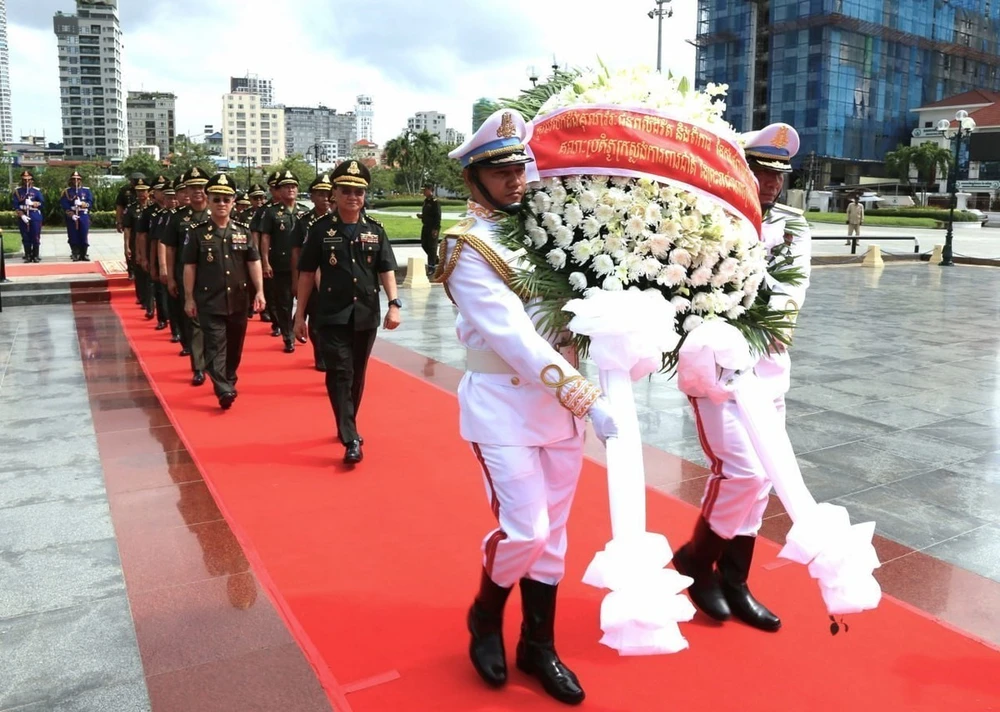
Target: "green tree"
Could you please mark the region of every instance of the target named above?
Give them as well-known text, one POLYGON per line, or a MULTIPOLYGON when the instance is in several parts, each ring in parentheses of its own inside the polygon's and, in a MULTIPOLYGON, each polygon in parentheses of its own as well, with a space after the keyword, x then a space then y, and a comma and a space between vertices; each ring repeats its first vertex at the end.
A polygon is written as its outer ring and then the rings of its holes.
POLYGON ((266 176, 276 170, 282 171, 289 170, 296 176, 299 182, 300 192, 305 193, 308 189, 309 184, 316 178, 316 171, 314 166, 306 160, 302 154, 296 153, 284 159, 283 161, 267 166, 264 172, 266 176))
POLYGON ((158 174, 164 170, 163 166, 151 155, 144 153, 133 153, 123 160, 118 169, 122 175, 128 176, 136 172, 143 173, 148 180, 152 180, 158 174))
POLYGON ((918 176, 925 185, 933 184, 936 180, 937 171, 947 174, 952 165, 953 159, 951 150, 932 142, 925 142, 916 147, 911 159, 918 172, 918 176))
POLYGON ((173 152, 169 155, 168 160, 173 175, 180 175, 196 166, 201 170, 211 175, 219 171, 207 146, 203 143, 197 143, 190 140, 183 134, 179 134, 175 140, 173 152))
POLYGON ((450 159, 447 154, 454 146, 440 145, 436 148, 437 154, 430 177, 431 182, 451 193, 460 196, 467 195, 468 191, 464 184, 461 165, 458 161, 450 159))
POLYGON ((58 166, 60 167, 47 166, 43 170, 35 172, 35 184, 46 193, 52 192, 60 194, 69 184, 69 177, 76 170, 82 175, 83 185, 88 186, 95 190, 97 185, 97 177, 106 173, 105 169, 97 165, 89 163, 83 163, 75 168, 58 166))
POLYGON ((377 166, 371 170, 371 181, 370 192, 377 195, 387 195, 396 191, 398 170, 391 168, 377 166))

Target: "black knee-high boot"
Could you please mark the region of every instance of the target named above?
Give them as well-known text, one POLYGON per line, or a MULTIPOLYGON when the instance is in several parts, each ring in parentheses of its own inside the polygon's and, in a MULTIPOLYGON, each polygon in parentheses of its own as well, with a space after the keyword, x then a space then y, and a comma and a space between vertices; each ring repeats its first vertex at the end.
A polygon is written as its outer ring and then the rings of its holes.
POLYGON ((507 668, 503 638, 503 611, 511 589, 502 587, 493 582, 484 568, 481 577, 480 589, 469 611, 467 621, 471 639, 469 651, 471 661, 478 674, 491 686, 498 687, 507 682, 507 668))
POLYGON ((683 546, 674 554, 673 561, 678 572, 695 580, 687 590, 692 601, 703 613, 716 620, 723 621, 729 619, 731 612, 721 588, 716 565, 728 545, 728 541, 714 533, 704 517, 699 517, 691 540, 683 546))
POLYGON ((547 693, 558 701, 569 704, 579 704, 584 700, 585 694, 576 676, 560 659, 554 647, 554 626, 557 591, 559 587, 524 578, 520 582, 523 618, 521 634, 516 653, 516 664, 519 669, 539 680, 547 693))
POLYGON ((755 536, 736 536, 729 542, 718 563, 722 591, 734 617, 753 627, 767 631, 777 631, 781 626, 781 620, 757 600, 749 590, 747 583, 756 540, 755 536))

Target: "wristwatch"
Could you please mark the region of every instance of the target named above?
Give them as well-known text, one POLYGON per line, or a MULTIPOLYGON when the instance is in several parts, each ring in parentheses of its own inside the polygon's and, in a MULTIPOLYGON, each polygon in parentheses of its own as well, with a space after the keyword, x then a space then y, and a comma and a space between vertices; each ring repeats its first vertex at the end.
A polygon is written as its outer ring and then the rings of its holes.
POLYGON ((389 306, 394 306, 401 309, 402 307, 402 303, 400 299, 396 298, 394 299, 393 299, 388 302, 389 306))

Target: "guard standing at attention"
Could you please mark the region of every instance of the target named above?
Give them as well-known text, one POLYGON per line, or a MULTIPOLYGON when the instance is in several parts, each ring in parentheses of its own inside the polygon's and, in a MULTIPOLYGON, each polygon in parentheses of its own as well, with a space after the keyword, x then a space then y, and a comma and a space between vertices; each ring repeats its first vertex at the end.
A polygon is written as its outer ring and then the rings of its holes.
MULTIPOLYGON (((279 171, 274 171, 266 178, 270 193, 270 197, 254 214, 249 223, 254 244, 259 250, 261 243, 261 223, 266 212, 269 207, 279 202, 278 195, 277 182, 279 171)), ((271 300, 271 279, 264 277, 265 300, 268 304, 268 311, 261 314, 261 322, 272 322, 272 337, 281 336, 279 324, 273 318, 271 300)))
POLYGON ((142 214, 149 204, 150 187, 143 178, 138 178, 132 188, 135 200, 129 203, 122 217, 122 222, 124 237, 124 246, 126 259, 133 270, 133 275, 137 304, 145 308, 146 301, 147 281, 144 276, 144 272, 139 262, 136 242, 142 214))
POLYGON ((235 184, 226 174, 216 174, 207 183, 205 191, 210 197, 210 219, 189 229, 183 244, 185 311, 190 318, 199 318, 204 335, 206 366, 221 408, 228 411, 237 396, 236 386, 247 326, 247 314, 251 283, 256 290, 254 307, 261 310, 266 306, 263 296, 260 257, 251 240, 249 226, 232 220, 230 215, 235 197, 235 184))
MULTIPOLYGON (((362 162, 352 160, 342 162, 332 173, 335 210, 315 221, 309 229, 300 259, 297 295, 299 304, 307 304, 315 283, 316 271, 321 271, 316 323, 326 368, 326 387, 336 418, 339 438, 346 448, 344 462, 352 465, 363 460, 362 439, 357 429, 356 419, 363 393, 367 364, 375 339, 380 318, 379 281, 385 290, 389 306, 382 326, 390 330, 399 327, 401 303, 398 297, 395 277, 396 261, 391 245, 382 226, 362 213, 365 196, 371 173, 362 162)), ((295 335, 303 343, 308 341, 304 310, 300 308, 295 317, 295 335)))
MULTIPOLYGON (((309 229, 313 223, 329 213, 332 187, 330 175, 325 172, 316 176, 309 188, 314 208, 297 222, 293 238, 292 257, 292 283, 297 291, 298 279, 298 265, 302 249, 307 237, 309 229)), ((304 309, 308 324, 309 338, 312 342, 315 370, 323 372, 327 371, 316 329, 317 286, 314 280, 314 286, 306 305, 298 304, 298 310, 304 309)))
POLYGON ((434 193, 433 185, 425 184, 423 189, 425 198, 421 212, 416 216, 422 221, 421 238, 421 246, 427 256, 427 267, 429 274, 433 274, 436 268, 438 256, 438 240, 441 223, 441 205, 434 193))
POLYGON ((88 251, 89 243, 90 211, 93 205, 93 195, 91 189, 82 185, 82 175, 75 170, 69 178, 69 187, 61 193, 60 204, 66 216, 66 222, 69 244, 73 261, 89 261, 88 251))
POLYGON ((28 170, 21 173, 21 186, 13 191, 11 198, 12 208, 17 214, 24 252, 23 262, 40 262, 39 249, 43 218, 42 209, 44 201, 41 191, 33 185, 33 176, 28 170))
POLYGON ((264 278, 271 282, 271 290, 267 297, 271 315, 283 338, 285 353, 292 353, 295 349, 292 331, 292 303, 293 299, 292 268, 293 234, 299 221, 307 212, 305 206, 296 202, 298 195, 298 179, 290 170, 284 170, 277 176, 278 201, 264 211, 260 224, 260 250, 264 278))

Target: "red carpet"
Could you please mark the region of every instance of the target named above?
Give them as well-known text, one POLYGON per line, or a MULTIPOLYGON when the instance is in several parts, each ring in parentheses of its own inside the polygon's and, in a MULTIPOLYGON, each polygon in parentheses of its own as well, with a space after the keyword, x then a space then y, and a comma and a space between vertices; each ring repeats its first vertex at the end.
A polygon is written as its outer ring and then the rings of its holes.
POLYGON ((100 262, 47 262, 18 264, 9 259, 6 268, 8 277, 15 278, 83 274, 105 274, 100 262))
MULTIPOLYGON (((367 459, 351 473, 336 464, 342 455, 320 375, 312 370, 308 346, 291 356, 280 353, 279 340, 267 337, 268 325, 251 321, 236 405, 227 413, 220 412, 208 386, 194 390, 175 346, 143 320, 128 290, 116 291, 112 301, 153 384, 252 563, 318 673, 338 711, 562 709, 516 670, 507 689, 499 692, 483 687, 467 662, 464 617, 479 576, 479 543, 491 520, 474 456, 458 436, 456 398, 384 363, 373 361, 360 421, 367 459)), ((598 611, 603 593, 579 583, 588 561, 610 536, 603 468, 587 463, 570 525, 570 558, 558 618, 558 649, 579 675, 589 695, 584 708, 594 711, 717 710, 746 712, 816 710, 977 711, 1000 709, 1000 653, 890 599, 878 611, 849 618, 850 632, 831 636, 817 587, 797 564, 766 570, 778 547, 764 543, 753 576, 756 592, 782 615, 785 626, 778 634, 764 634, 733 622, 719 628, 700 619, 683 627, 692 649, 670 657, 624 658, 599 645, 598 611)), ((689 532, 696 512, 687 505, 655 493, 649 498, 649 521, 677 546, 689 532)), ((512 656, 519 614, 508 617, 508 653, 512 656)))

